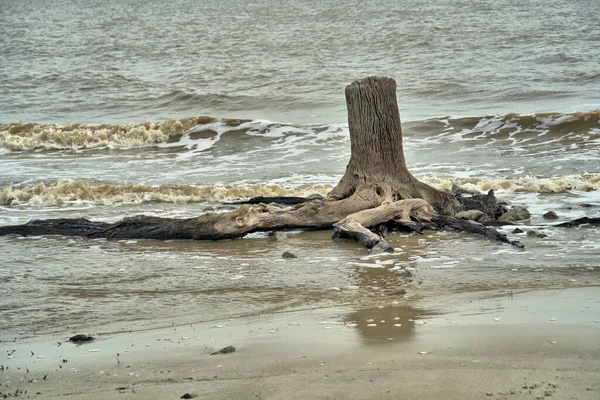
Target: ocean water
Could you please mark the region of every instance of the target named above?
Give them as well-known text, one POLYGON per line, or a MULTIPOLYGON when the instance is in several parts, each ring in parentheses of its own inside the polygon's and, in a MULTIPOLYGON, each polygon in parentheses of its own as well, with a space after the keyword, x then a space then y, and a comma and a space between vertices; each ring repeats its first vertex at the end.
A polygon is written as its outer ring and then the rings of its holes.
MULTIPOLYGON (((226 202, 257 196, 326 194, 343 175, 350 149, 343 87, 355 79, 374 74, 396 78, 408 166, 416 177, 443 190, 456 184, 473 191, 495 190, 498 198, 530 208, 532 229, 543 229, 546 239, 515 235, 526 245, 524 251, 453 232, 433 232, 420 236, 393 233, 388 240, 399 250, 393 255, 372 257, 356 243, 330 240, 331 232, 289 232, 283 241, 259 233, 235 241, 201 242, 96 241, 61 237, 0 237, 0 340, 78 331, 97 332, 127 330, 350 303, 359 311, 395 301, 417 304, 420 299, 443 295, 586 286, 600 285, 600 237, 598 228, 588 227, 566 230, 549 227, 541 215, 552 209, 562 220, 600 215, 600 17, 589 1, 363 1, 359 2, 309 1, 68 1, 48 3, 34 0, 1 3, 0 14, 0 225, 11 225, 39 218, 78 217, 110 221, 137 214, 184 217, 233 209, 226 202), (284 250, 298 254, 298 259, 281 259, 284 250)), ((512 236, 512 226, 501 229, 512 236)))

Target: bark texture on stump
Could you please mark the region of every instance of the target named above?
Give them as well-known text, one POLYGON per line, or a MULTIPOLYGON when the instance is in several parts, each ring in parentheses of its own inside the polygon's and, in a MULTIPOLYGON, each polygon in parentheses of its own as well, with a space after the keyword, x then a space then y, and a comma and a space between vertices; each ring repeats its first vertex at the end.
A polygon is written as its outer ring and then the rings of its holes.
POLYGON ((417 180, 408 170, 404 156, 402 130, 396 95, 396 84, 393 79, 385 77, 369 77, 354 82, 346 87, 345 91, 348 111, 348 117, 351 145, 351 157, 344 175, 338 184, 328 195, 328 200, 337 200, 348 197, 359 191, 377 198, 383 204, 405 199, 418 198, 423 199, 440 211, 446 213, 453 213, 459 206, 451 193, 443 192, 417 180))

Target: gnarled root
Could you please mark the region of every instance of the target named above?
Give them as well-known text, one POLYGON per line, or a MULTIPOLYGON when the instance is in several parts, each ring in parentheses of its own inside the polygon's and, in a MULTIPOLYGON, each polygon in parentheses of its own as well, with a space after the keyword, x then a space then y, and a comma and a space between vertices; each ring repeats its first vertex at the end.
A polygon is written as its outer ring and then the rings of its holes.
POLYGON ((368 229, 390 222, 418 232, 419 232, 417 222, 430 222, 437 215, 431 206, 425 201, 421 199, 407 199, 369 209, 363 210, 347 216, 340 221, 334 224, 334 233, 333 238, 352 238, 362 243, 374 253, 393 252, 393 248, 384 238, 368 229))
POLYGON ((350 218, 345 218, 343 222, 337 223, 334 229, 333 239, 340 238, 349 238, 354 239, 362 243, 369 249, 371 249, 371 253, 392 253, 394 249, 384 238, 364 227, 354 219, 350 218))
POLYGON ((600 225, 600 217, 582 217, 577 219, 570 221, 554 225, 552 226, 555 227, 563 227, 568 228, 585 225, 590 225, 594 226, 596 225, 600 225))
POLYGON ((479 223, 472 221, 456 219, 456 218, 446 216, 442 216, 437 220, 438 224, 469 233, 475 234, 486 238, 493 241, 510 244, 518 248, 522 248, 525 246, 518 241, 511 241, 506 235, 499 232, 494 229, 479 223))

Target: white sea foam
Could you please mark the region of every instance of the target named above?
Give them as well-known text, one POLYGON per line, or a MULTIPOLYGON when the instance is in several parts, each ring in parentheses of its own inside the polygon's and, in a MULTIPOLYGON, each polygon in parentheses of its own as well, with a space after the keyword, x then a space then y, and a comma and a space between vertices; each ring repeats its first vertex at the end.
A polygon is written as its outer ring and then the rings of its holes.
POLYGON ((570 190, 591 191, 600 189, 600 173, 590 173, 588 174, 559 176, 551 177, 541 177, 527 176, 519 178, 492 178, 488 179, 474 178, 457 179, 453 180, 434 178, 425 178, 424 181, 438 188, 442 189, 451 190, 453 183, 467 190, 475 192, 486 192, 490 190, 502 192, 525 192, 548 193, 556 193, 565 192, 570 190))
POLYGON ((245 185, 241 186, 225 185, 208 185, 204 186, 184 185, 172 185, 150 186, 134 184, 124 185, 102 184, 83 181, 50 181, 41 183, 31 187, 12 186, 0 190, 0 204, 7 205, 41 205, 82 203, 101 204, 134 204, 146 202, 163 202, 181 204, 200 202, 219 202, 236 200, 259 196, 309 196, 315 194, 325 194, 331 189, 327 187, 319 187, 287 188, 276 185, 245 185))
POLYGON ((65 149, 76 150, 104 148, 126 149, 153 145, 166 141, 170 138, 182 133, 193 121, 170 120, 157 124, 149 123, 137 125, 133 124, 125 125, 92 125, 84 124, 62 125, 31 124, 15 123, 0 125, 0 148, 7 149, 13 151, 57 149, 65 149))
MULTIPOLYGON (((289 186, 291 179, 281 179, 271 184, 207 185, 162 185, 152 186, 136 184, 114 185, 116 184, 66 180, 41 182, 33 186, 20 185, 7 187, 0 189, 0 205, 10 206, 21 205, 35 206, 56 205, 117 204, 137 204, 147 202, 161 202, 179 204, 233 201, 258 196, 297 196, 326 195, 334 185, 335 177, 327 177, 328 184, 304 184, 300 186, 289 186), (287 182, 287 185, 277 184, 287 182)), ((443 179, 430 177, 422 179, 427 183, 441 190, 451 190, 453 184, 475 193, 484 193, 491 190, 501 193, 517 192, 530 193, 559 193, 571 191, 587 192, 600 190, 600 173, 549 177, 496 178, 484 179, 473 178, 443 179)), ((297 182, 301 179, 292 179, 297 182)))

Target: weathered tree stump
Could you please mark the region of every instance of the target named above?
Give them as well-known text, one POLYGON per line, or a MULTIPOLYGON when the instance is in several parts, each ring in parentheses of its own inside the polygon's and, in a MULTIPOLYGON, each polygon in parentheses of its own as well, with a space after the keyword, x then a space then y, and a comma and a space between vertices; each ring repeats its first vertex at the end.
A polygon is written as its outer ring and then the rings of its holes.
POLYGON ((328 194, 327 199, 334 200, 354 197, 359 203, 367 199, 373 199, 380 204, 386 204, 406 199, 419 198, 424 200, 439 211, 445 213, 452 213, 458 209, 459 205, 451 193, 441 191, 419 181, 408 171, 403 150, 403 141, 400 117, 396 96, 396 84, 393 79, 382 77, 369 77, 355 82, 345 88, 351 146, 351 156, 344 175, 336 187, 328 194))

